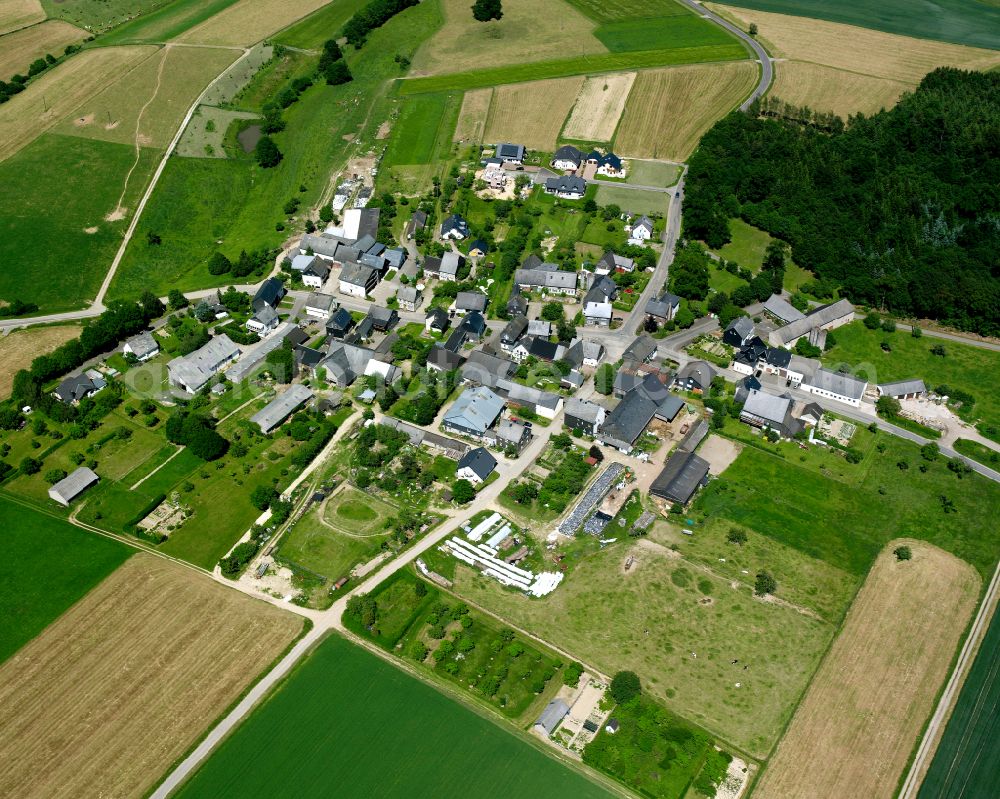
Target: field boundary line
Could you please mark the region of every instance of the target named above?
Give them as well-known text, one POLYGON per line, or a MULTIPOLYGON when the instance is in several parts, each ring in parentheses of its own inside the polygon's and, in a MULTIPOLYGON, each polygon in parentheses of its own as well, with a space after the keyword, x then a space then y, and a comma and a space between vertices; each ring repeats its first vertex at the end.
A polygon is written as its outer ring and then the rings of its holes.
POLYGON ((135 231, 145 206, 151 197, 166 166, 191 118, 204 97, 230 69, 242 60, 247 58, 251 52, 250 48, 245 48, 242 55, 229 65, 212 80, 208 84, 196 98, 181 121, 176 132, 167 147, 145 191, 138 204, 118 250, 107 272, 96 297, 89 309, 90 315, 95 315, 104 310, 104 299, 135 231))
POLYGON ((165 461, 150 472, 138 481, 129 487, 129 491, 134 491, 143 483, 165 466, 184 450, 184 446, 179 446, 165 461))
POLYGON ((963 646, 958 659, 924 734, 897 799, 915 799, 944 731, 943 726, 953 709, 996 608, 997 596, 1000 589, 1000 563, 998 563, 992 579, 963 646))

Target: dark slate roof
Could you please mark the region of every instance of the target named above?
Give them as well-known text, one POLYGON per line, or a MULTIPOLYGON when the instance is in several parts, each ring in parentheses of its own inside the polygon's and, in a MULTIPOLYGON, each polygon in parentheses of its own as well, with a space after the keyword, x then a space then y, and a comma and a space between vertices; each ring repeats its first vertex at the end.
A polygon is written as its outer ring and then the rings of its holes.
POLYGON ((326 356, 323 351, 303 346, 296 346, 293 351, 296 362, 305 367, 312 368, 318 365, 326 356))
POLYGON ((413 213, 411 218, 414 224, 414 229, 421 229, 426 225, 427 217, 427 213, 421 210, 415 210, 413 213))
POLYGON ((482 447, 478 447, 467 452, 457 463, 457 469, 470 468, 481 480, 485 480, 493 471, 497 464, 495 457, 482 447))
POLYGON ((500 143, 496 145, 495 151, 497 157, 506 160, 523 160, 526 148, 522 145, 510 143, 500 143))
POLYGON ((565 175, 547 179, 545 183, 546 190, 561 193, 574 193, 582 195, 585 193, 587 184, 584 179, 576 175, 565 175))
POLYGON ((283 340, 289 342, 293 347, 304 344, 309 340, 309 337, 298 325, 294 326, 284 335, 283 340))
POLYGON ((552 160, 569 160, 574 161, 579 164, 583 157, 582 152, 577 148, 571 145, 565 145, 557 149, 552 160))
POLYGON ((658 348, 657 342, 649 335, 640 335, 628 346, 623 354, 623 360, 633 360, 643 363, 654 356, 658 348))
POLYGON ((645 310, 647 314, 663 318, 668 318, 671 313, 671 309, 679 307, 680 297, 669 292, 665 291, 658 297, 651 298, 647 303, 645 310))
POLYGON ((457 214, 452 214, 442 222, 441 229, 442 234, 452 231, 459 231, 463 236, 467 236, 469 232, 468 224, 464 218, 457 214))
POLYGON ((379 224, 380 214, 380 209, 376 207, 360 209, 359 226, 358 233, 360 238, 366 236, 374 237, 377 233, 379 224))
POLYGON ((541 268, 543 263, 542 259, 537 255, 531 252, 521 264, 521 269, 528 270, 536 270, 541 268))
POLYGON ((96 389, 95 383, 88 377, 84 373, 79 375, 65 378, 56 388, 55 392, 62 401, 68 403, 85 398, 88 393, 96 389))
POLYGON ((479 291, 460 291, 456 296, 455 304, 457 309, 461 310, 476 311, 481 311, 485 310, 487 303, 487 296, 479 291))
POLYGON ((284 295, 285 291, 283 284, 277 278, 271 277, 264 281, 254 296, 253 301, 254 308, 260 303, 264 303, 272 307, 276 306, 284 295))
POLYGON ((663 470, 650 486, 649 493, 671 501, 686 504, 693 495, 699 485, 708 475, 709 463, 691 451, 676 451, 668 461, 663 470))
POLYGON ((707 390, 716 374, 715 370, 705 361, 691 361, 678 371, 677 378, 683 381, 692 380, 697 386, 703 390, 707 390))
POLYGON ((327 330, 345 331, 354 325, 353 318, 349 311, 346 308, 342 307, 331 315, 326 324, 327 330))
POLYGON ((513 294, 509 299, 506 307, 508 312, 512 315, 523 315, 527 312, 528 304, 527 299, 522 296, 519 294, 513 294))
POLYGON ((532 337, 527 343, 527 349, 530 355, 545 361, 553 361, 558 355, 559 345, 541 337, 532 337))
POLYGON ((485 318, 480 311, 474 310, 466 314, 459 326, 460 329, 467 331, 477 336, 482 336, 487 327, 485 318))
POLYGON ((726 332, 731 330, 736 332, 742 341, 753 335, 754 331, 754 325, 752 320, 746 316, 741 316, 732 320, 726 328, 726 332))
POLYGON ((432 319, 431 325, 442 331, 447 328, 449 324, 449 318, 448 314, 444 309, 437 307, 428 310, 425 319, 432 319))
POLYGON ((779 368, 787 368, 790 362, 792 354, 790 351, 780 348, 768 348, 766 356, 766 362, 770 365, 779 368))
POLYGON ((485 240, 481 239, 476 239, 471 242, 468 248, 468 252, 470 253, 474 250, 480 250, 485 253, 489 251, 489 245, 485 240))
POLYGON ((600 430, 601 435, 632 444, 636 441, 656 413, 658 406, 639 391, 631 391, 625 397, 609 414, 600 430))
POLYGON ((620 170, 622 166, 621 159, 615 154, 610 152, 600 159, 600 166, 611 166, 613 169, 620 170))
POLYGON ((503 343, 512 344, 518 341, 524 334, 528 326, 528 321, 526 317, 519 315, 513 318, 505 327, 501 333, 500 338, 503 343))
POLYGON ((465 360, 460 354, 444 347, 439 344, 435 344, 428 354, 427 363, 445 371, 451 371, 461 367, 465 360))

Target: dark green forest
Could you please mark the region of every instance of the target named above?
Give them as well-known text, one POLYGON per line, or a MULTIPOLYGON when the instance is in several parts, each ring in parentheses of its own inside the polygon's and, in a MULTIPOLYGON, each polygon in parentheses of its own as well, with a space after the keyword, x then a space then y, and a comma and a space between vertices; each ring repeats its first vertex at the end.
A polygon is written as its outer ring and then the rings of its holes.
POLYGON ((690 162, 684 210, 684 234, 718 248, 729 240, 728 219, 737 216, 790 243, 794 260, 856 302, 872 305, 897 314, 929 318, 986 335, 1000 335, 1000 73, 982 73, 940 68, 926 76, 917 89, 891 109, 870 117, 854 116, 842 131, 832 133, 791 121, 759 118, 755 112, 729 114, 705 135, 690 162))

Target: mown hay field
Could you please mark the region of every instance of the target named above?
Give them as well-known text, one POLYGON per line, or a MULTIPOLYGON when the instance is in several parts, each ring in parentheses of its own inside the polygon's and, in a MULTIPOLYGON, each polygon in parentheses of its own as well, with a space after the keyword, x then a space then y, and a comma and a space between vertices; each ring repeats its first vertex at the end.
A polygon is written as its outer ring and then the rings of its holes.
POLYGON ((200 24, 235 2, 237 0, 175 0, 148 13, 141 14, 118 26, 101 37, 101 41, 106 45, 113 44, 155 42, 164 42, 175 38, 196 25, 200 24))
POLYGON ((466 796, 481 799, 538 796, 608 799, 611 793, 514 734, 508 725, 499 725, 375 655, 334 635, 324 640, 216 751, 176 794, 181 799, 198 797, 254 799, 296 799, 303 796, 378 797, 382 799, 431 799, 466 796), (406 743, 402 746, 382 744, 389 741, 406 743))
POLYGON ((940 66, 951 66, 977 70, 987 70, 1000 64, 1000 51, 984 49, 915 38, 811 18, 771 13, 723 5, 707 4, 745 29, 755 22, 774 56, 790 60, 776 64, 776 82, 771 94, 781 99, 822 111, 834 111, 842 115, 860 111, 877 111, 891 99, 899 98, 900 88, 913 89, 927 73, 940 66), (837 71, 820 70, 816 67, 826 67, 837 71))
POLYGON ((458 119, 452 141, 482 141, 493 94, 493 88, 486 88, 468 91, 464 95, 458 119))
POLYGON ((56 132, 118 143, 134 144, 137 134, 141 146, 163 148, 168 145, 191 104, 211 81, 239 56, 237 52, 225 49, 176 47, 168 45, 100 92, 89 97, 55 128, 56 132))
POLYGON ((562 0, 505 0, 502 20, 483 23, 476 21, 470 12, 468 0, 440 0, 445 24, 422 45, 413 58, 411 75, 425 76, 603 53, 608 51, 593 35, 595 24, 562 0))
POLYGON ((2 34, 22 28, 44 20, 46 16, 39 0, 0 0, 0 34, 2 34))
POLYGON ((131 558, 0 668, 0 757, 6 765, 0 776, 0 795, 21 797, 143 796, 163 773, 295 638, 302 629, 302 619, 215 583, 206 575, 142 552, 131 558))
POLYGON ((584 76, 570 77, 501 86, 495 88, 487 121, 485 137, 487 141, 511 141, 520 143, 531 149, 544 150, 554 150, 562 124, 571 109, 584 81, 584 76))
POLYGON ((696 65, 640 72, 628 97, 615 139, 615 151, 626 156, 661 158, 683 161, 692 153, 701 137, 716 121, 736 107, 751 91, 757 79, 758 66, 749 60, 715 65, 696 65))
POLYGON ((31 361, 40 355, 50 352, 62 344, 80 335, 81 328, 75 325, 34 327, 12 332, 0 338, 0 398, 8 397, 12 386, 14 375, 18 370, 30 367, 31 361))
POLYGON ((830 650, 753 794, 760 799, 791 799, 818 796, 851 796, 890 799, 942 684, 967 623, 975 607, 981 583, 979 576, 970 565, 931 545, 913 540, 896 540, 877 559, 851 609, 842 630, 830 650), (898 561, 891 549, 902 543, 912 548, 912 560, 898 561))
POLYGON ((818 111, 831 112, 845 119, 856 113, 872 114, 895 105, 903 93, 914 88, 912 84, 868 75, 864 75, 801 61, 790 61, 777 64, 775 85, 772 90, 774 96, 794 106, 811 108, 818 111))
POLYGON ((563 130, 563 137, 571 139, 598 142, 609 142, 613 136, 636 76, 636 72, 625 72, 586 78, 563 130))
POLYGON ((57 57, 62 56, 67 45, 80 41, 87 36, 85 32, 68 23, 52 20, 10 33, 0 38, 0 79, 7 80, 16 73, 26 75, 30 64, 35 60, 49 54, 57 57))
POLYGON ((245 46, 255 43, 284 28, 324 6, 330 0, 240 0, 205 21, 191 28, 176 39, 181 42, 227 46, 245 46))
POLYGON ((157 49, 151 45, 92 49, 78 54, 48 71, 30 84, 27 89, 0 107, 0 161, 6 159, 33 141, 37 136, 56 125, 88 98, 92 96, 142 62, 156 53, 157 49))
POLYGON ((569 4, 577 8, 585 15, 598 22, 604 23, 641 18, 649 18, 669 16, 681 16, 689 13, 686 8, 674 0, 637 0, 633 3, 628 0, 567 0, 569 4))
MULTIPOLYGON (((674 712, 703 727, 732 746, 756 757, 765 757, 777 741, 838 627, 809 608, 763 601, 752 596, 753 575, 721 573, 707 563, 695 562, 670 549, 666 539, 658 534, 647 539, 610 546, 577 562, 557 591, 537 601, 513 593, 459 563, 455 571, 455 592, 610 674, 627 668, 639 674, 646 692, 674 712), (623 568, 629 556, 636 558, 628 573, 623 568)), ((817 575, 824 585, 845 586, 842 571, 778 544, 785 582, 800 581, 805 589, 817 575)), ((832 603, 843 609, 850 601, 842 588, 832 603)), ((788 587, 779 586, 778 597, 794 596, 788 587)))

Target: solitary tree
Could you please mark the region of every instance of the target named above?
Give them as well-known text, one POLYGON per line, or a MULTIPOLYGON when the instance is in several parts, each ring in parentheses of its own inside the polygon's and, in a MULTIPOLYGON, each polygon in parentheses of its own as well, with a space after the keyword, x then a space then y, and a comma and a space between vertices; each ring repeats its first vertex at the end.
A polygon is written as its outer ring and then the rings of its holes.
POLYGON ((903 545, 894 549, 894 553, 897 558, 897 560, 902 561, 910 560, 912 557, 912 552, 910 547, 903 545))
POLYGON ((746 532, 738 528, 731 528, 727 536, 727 540, 731 543, 738 545, 741 545, 747 542, 748 537, 746 532))
POLYGON ((460 504, 465 504, 472 501, 475 496, 475 491, 471 483, 467 480, 463 479, 459 479, 454 482, 452 486, 452 494, 454 501, 460 504))
POLYGON ((260 138, 255 149, 255 157, 259 165, 264 168, 271 168, 279 164, 283 156, 271 137, 265 135, 260 138))
POLYGON ((641 685, 639 677, 633 672, 624 670, 616 673, 613 678, 609 689, 612 696, 619 704, 625 703, 641 693, 641 685))
POLYGON ((758 33, 758 27, 756 23, 751 23, 749 27, 749 34, 752 36, 756 36, 758 33))
POLYGON ((755 580, 755 593, 759 596, 776 593, 777 585, 776 581, 770 573, 766 571, 761 571, 757 573, 755 580))
POLYGON ((503 14, 501 0, 477 0, 472 7, 474 18, 479 21, 484 22, 495 19, 498 20, 502 18, 503 14))

